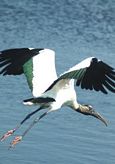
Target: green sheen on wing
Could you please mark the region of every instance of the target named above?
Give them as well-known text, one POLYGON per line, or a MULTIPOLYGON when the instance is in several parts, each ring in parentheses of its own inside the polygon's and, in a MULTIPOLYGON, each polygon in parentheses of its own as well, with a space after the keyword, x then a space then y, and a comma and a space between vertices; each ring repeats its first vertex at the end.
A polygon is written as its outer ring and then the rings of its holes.
POLYGON ((32 90, 33 88, 32 80, 33 78, 33 60, 31 59, 27 61, 23 66, 24 73, 27 79, 28 84, 30 89, 32 90))

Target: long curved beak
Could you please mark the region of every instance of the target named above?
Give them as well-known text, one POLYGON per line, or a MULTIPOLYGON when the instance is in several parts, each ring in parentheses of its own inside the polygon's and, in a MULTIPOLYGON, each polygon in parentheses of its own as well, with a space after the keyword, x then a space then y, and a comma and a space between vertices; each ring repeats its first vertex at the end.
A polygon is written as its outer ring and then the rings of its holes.
POLYGON ((92 116, 93 116, 101 121, 107 126, 108 125, 107 122, 104 117, 103 117, 97 112, 93 110, 92 110, 90 114, 92 116))
POLYGON ((79 109, 78 107, 77 110, 74 110, 85 115, 89 115, 94 117, 100 120, 101 121, 107 126, 107 122, 104 117, 103 117, 97 112, 91 107, 93 106, 87 105, 79 105, 79 109))

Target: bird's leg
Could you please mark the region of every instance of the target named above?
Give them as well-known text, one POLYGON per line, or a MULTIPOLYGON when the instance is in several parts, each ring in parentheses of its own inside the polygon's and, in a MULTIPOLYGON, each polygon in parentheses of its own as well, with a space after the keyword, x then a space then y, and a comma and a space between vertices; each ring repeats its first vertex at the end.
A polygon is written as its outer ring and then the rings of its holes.
POLYGON ((17 126, 13 129, 6 132, 0 139, 0 141, 3 141, 10 136, 18 129, 19 129, 21 125, 33 115, 37 112, 41 110, 43 108, 41 107, 36 110, 28 114, 17 126))
POLYGON ((50 112, 48 111, 44 113, 41 115, 41 116, 36 118, 32 123, 31 125, 30 123, 30 125, 24 132, 21 136, 16 136, 15 138, 11 143, 9 147, 10 148, 15 147, 13 146, 20 142, 23 138, 35 124, 39 122, 41 118, 42 118, 48 114, 50 112))

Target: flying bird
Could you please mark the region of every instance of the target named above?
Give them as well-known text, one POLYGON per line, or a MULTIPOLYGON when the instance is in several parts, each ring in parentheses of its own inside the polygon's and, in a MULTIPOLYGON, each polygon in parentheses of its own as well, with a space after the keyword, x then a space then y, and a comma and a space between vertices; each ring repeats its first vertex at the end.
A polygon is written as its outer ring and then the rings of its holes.
POLYGON ((115 72, 113 68, 104 62, 99 59, 95 57, 91 57, 87 58, 78 64, 77 64, 62 74, 58 77, 56 72, 55 65, 55 53, 52 49, 22 48, 17 48, 13 49, 4 50, 0 52, 0 72, 3 76, 8 75, 19 75, 24 74, 27 80, 28 85, 31 90, 33 97, 23 101, 23 104, 28 105, 32 105, 36 104, 40 107, 27 115, 14 129, 10 130, 1 137, 1 141, 5 140, 6 138, 10 136, 27 120, 33 115, 39 111, 46 108, 49 109, 39 117, 33 120, 33 121, 23 134, 20 136, 15 137, 15 139, 11 142, 10 147, 12 147, 16 144, 22 140, 22 139, 27 133, 38 121, 49 113, 57 110, 64 106, 68 106, 75 111, 85 115, 89 115, 94 117, 100 120, 107 126, 107 122, 99 113, 95 111, 91 105, 83 104, 78 104, 77 98, 76 91, 74 87, 79 85, 82 89, 100 91, 106 94, 110 91, 115 93, 115 72))

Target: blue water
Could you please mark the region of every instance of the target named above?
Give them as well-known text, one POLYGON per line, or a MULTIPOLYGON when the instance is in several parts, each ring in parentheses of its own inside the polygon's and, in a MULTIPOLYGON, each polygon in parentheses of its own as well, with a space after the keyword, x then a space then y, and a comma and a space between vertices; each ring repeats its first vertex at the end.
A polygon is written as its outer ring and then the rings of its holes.
MULTIPOLYGON (((53 49, 56 51, 56 65, 58 73, 61 73, 78 62, 87 57, 92 56, 98 57, 113 66, 115 65, 115 0, 48 0, 25 0, 21 1, 11 0, 0 0, 0 50, 19 47, 39 47, 37 48, 45 47, 53 49)), ((5 142, 0 144, 0 164, 17 164, 21 163, 26 164, 100 164, 115 164, 115 101, 114 94, 103 95, 102 93, 98 93, 82 90, 77 87, 79 98, 78 98, 81 103, 89 103, 107 119, 109 123, 108 127, 106 127, 99 121, 94 118, 84 116, 75 112, 68 108, 63 108, 59 111, 51 114, 42 120, 39 124, 35 126, 19 145, 14 149, 8 151, 8 146, 12 139, 12 137, 5 142)), ((28 113, 36 107, 26 107, 21 104, 22 100, 30 97, 31 95, 23 75, 18 77, 0 77, 0 135, 12 128, 28 113)), ((27 127, 32 120, 31 118, 15 135, 20 135, 27 127)))

